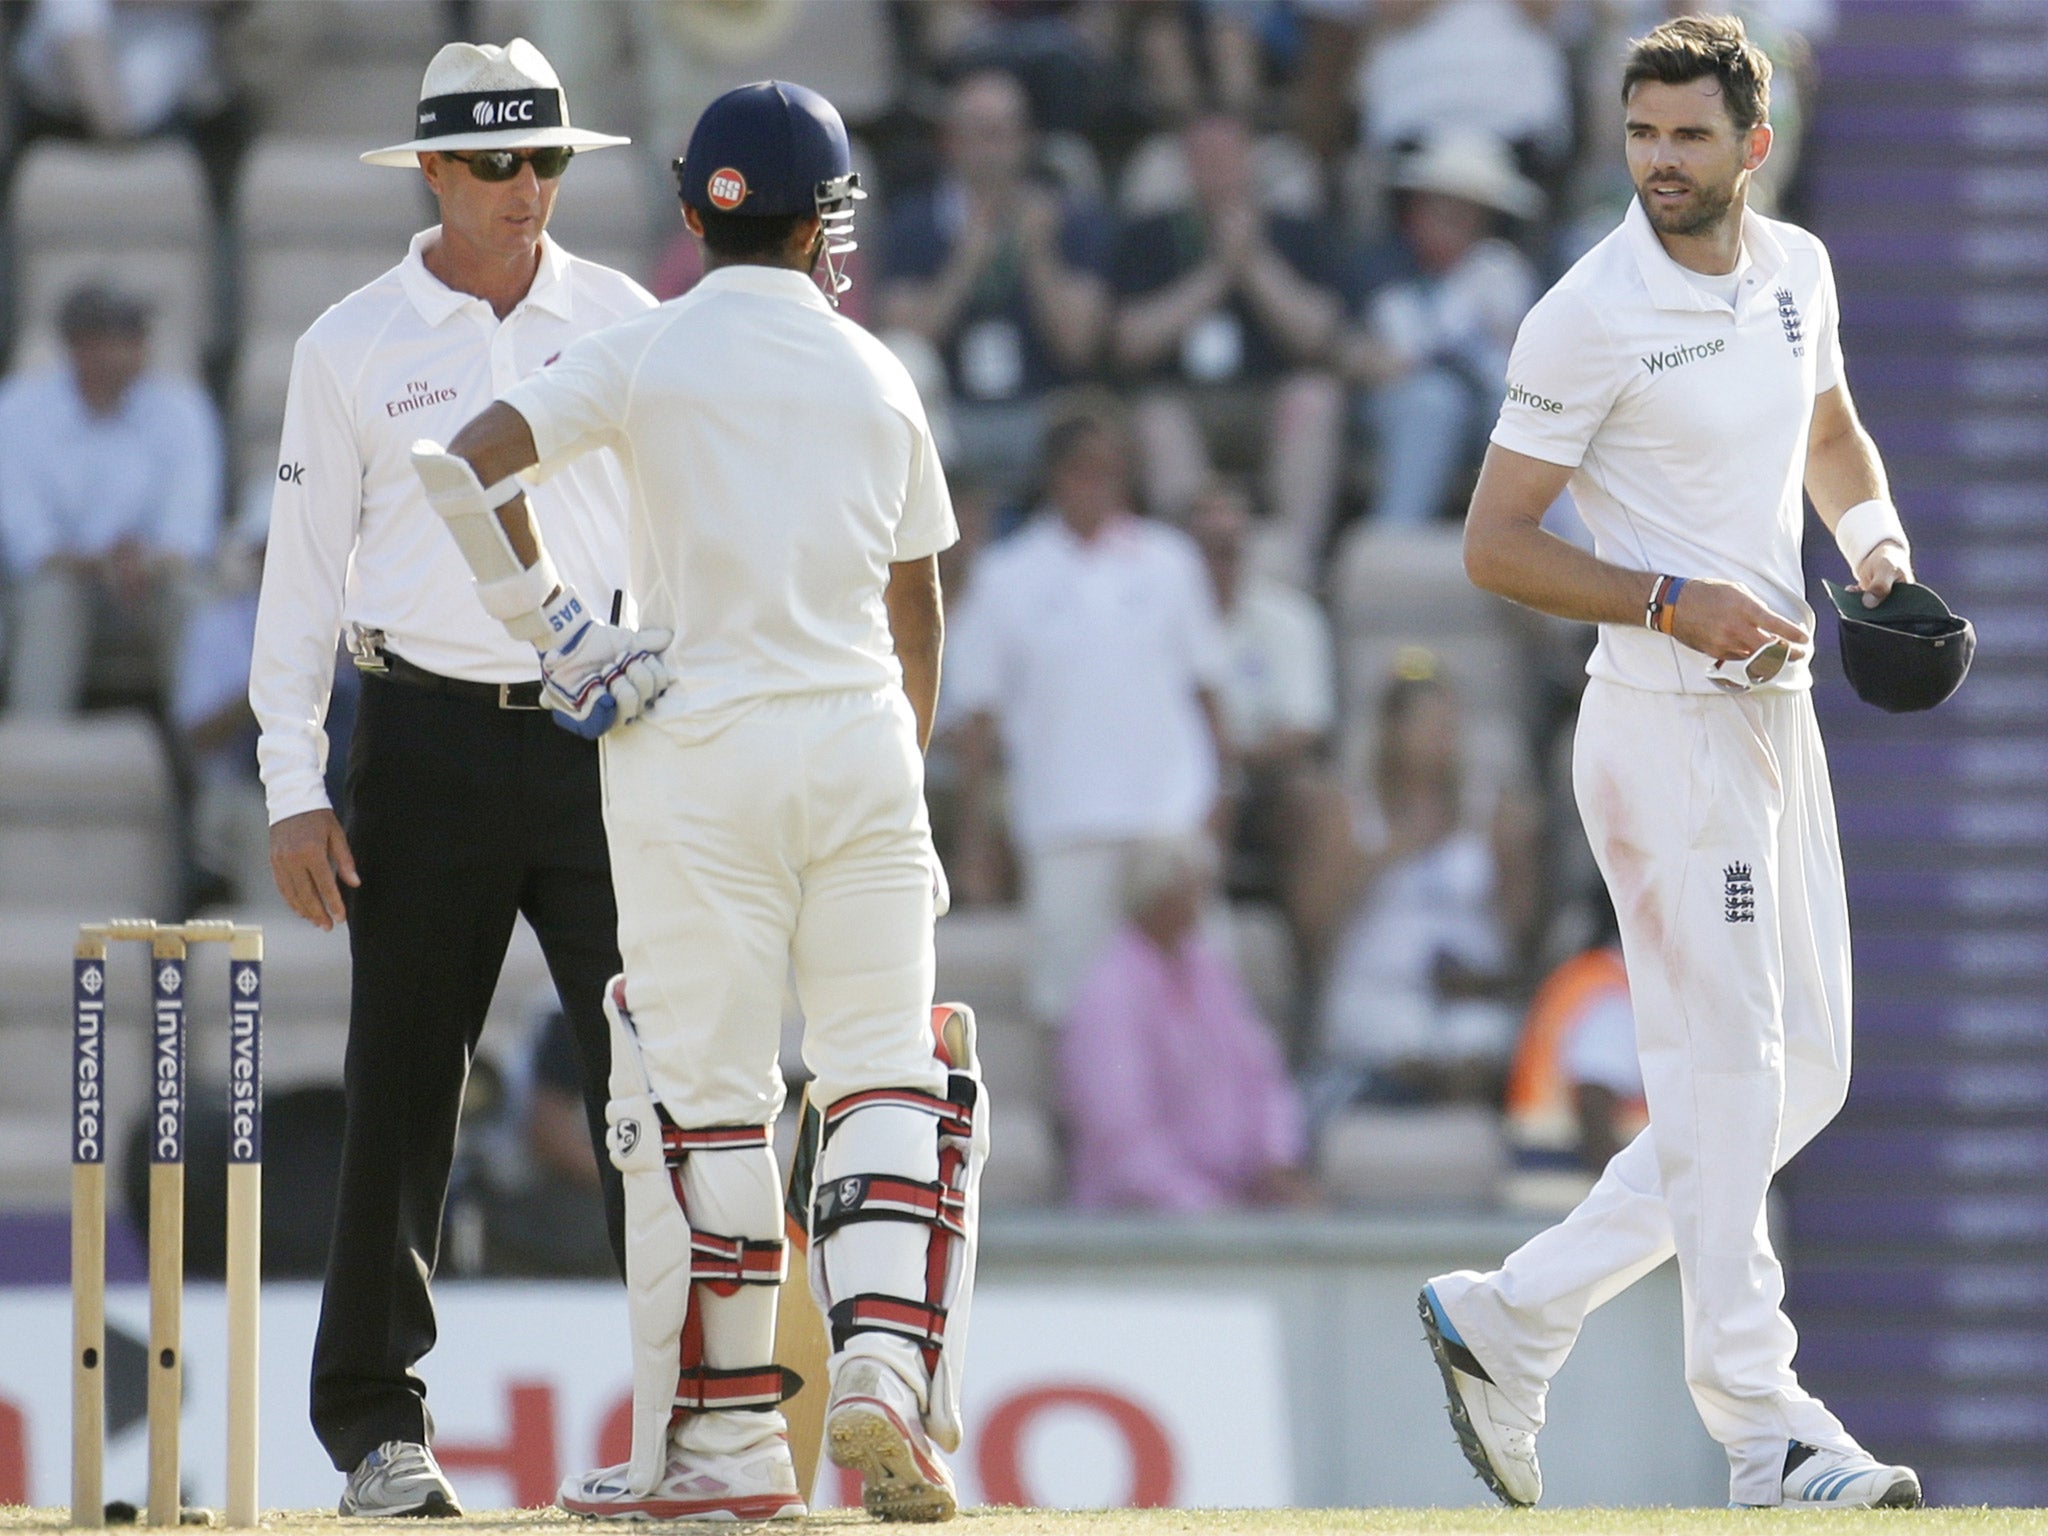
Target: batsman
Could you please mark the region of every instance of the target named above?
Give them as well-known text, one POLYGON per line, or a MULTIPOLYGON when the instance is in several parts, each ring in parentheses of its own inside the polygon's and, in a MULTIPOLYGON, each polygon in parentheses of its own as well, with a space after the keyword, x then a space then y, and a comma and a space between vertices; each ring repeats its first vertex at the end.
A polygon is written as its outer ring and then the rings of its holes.
POLYGON ((811 1222, 810 1281, 832 1332, 825 1430, 828 1454, 863 1475, 865 1507, 886 1519, 941 1520, 955 1513, 953 1482, 936 1448, 958 1445, 961 1366, 989 1117, 972 1052, 935 1043, 933 926, 944 891, 923 799, 923 760, 939 686, 943 610, 935 556, 958 537, 949 496, 919 396, 892 354, 835 310, 859 187, 840 114, 815 91, 771 80, 731 91, 708 106, 677 169, 685 221, 705 247, 706 277, 685 297, 575 343, 465 427, 448 448, 418 443, 414 467, 507 627, 574 637, 592 621, 585 598, 555 571, 514 477, 541 478, 591 450, 614 449, 630 486, 631 585, 645 624, 671 630, 667 692, 602 737, 605 798, 624 968, 605 999, 614 1035, 610 1151, 625 1180, 634 1372, 632 1460, 566 1480, 558 1501, 573 1514, 614 1518, 768 1519, 804 1514, 780 1407, 797 1383, 771 1360, 778 1286, 788 1259, 771 1131, 785 1094, 777 1059, 781 997, 791 972, 807 1023, 804 1051, 824 1129, 811 1222))

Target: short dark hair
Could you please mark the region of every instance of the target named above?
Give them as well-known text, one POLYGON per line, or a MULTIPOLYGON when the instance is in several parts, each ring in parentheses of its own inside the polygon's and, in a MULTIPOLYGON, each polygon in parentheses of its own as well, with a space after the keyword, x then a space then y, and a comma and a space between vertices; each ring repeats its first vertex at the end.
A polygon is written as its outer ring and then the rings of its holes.
POLYGON ((1687 15, 1673 18, 1631 43, 1622 78, 1622 99, 1625 106, 1637 85, 1651 81, 1679 86, 1711 76, 1718 82, 1725 104, 1738 129, 1745 132, 1767 121, 1772 67, 1769 58, 1748 39, 1742 19, 1732 15, 1687 15))
POLYGON ((148 331, 149 307, 146 301, 102 279, 93 279, 79 286, 65 297, 57 312, 57 325, 60 335, 67 339, 105 335, 142 336, 148 331))
POLYGON ((713 253, 726 259, 743 260, 773 255, 782 250, 805 215, 743 215, 702 207, 695 207, 703 229, 705 245, 713 253))
POLYGON ((1124 450, 1129 448, 1129 427, 1122 403, 1113 393, 1099 386, 1080 385, 1059 393, 1048 402, 1047 422, 1040 450, 1041 466, 1047 477, 1057 472, 1088 443, 1098 437, 1108 437, 1124 450))

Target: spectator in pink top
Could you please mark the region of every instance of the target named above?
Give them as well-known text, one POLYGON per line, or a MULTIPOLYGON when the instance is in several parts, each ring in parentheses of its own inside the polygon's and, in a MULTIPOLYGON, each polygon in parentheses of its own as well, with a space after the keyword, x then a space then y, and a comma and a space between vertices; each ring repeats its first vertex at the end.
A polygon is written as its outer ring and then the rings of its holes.
POLYGON ((1302 1167, 1307 1148, 1300 1102, 1267 1026, 1257 1013, 1233 962, 1203 930, 1203 917, 1215 876, 1215 858, 1204 839, 1150 839, 1131 851, 1125 882, 1127 922, 1086 977, 1061 1040, 1061 1069, 1069 1124, 1073 1202, 1082 1207, 1193 1212, 1240 1205, 1308 1205, 1318 1198, 1302 1167))

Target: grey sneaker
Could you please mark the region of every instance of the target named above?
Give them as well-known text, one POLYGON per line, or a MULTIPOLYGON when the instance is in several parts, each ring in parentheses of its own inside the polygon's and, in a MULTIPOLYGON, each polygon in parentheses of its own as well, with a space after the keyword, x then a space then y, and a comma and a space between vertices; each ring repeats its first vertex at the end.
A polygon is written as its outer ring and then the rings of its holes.
POLYGON ((429 1447, 420 1443, 390 1440, 370 1452, 350 1476, 338 1508, 340 1516, 376 1518, 416 1517, 427 1518, 459 1517, 462 1512, 451 1484, 439 1467, 429 1447))

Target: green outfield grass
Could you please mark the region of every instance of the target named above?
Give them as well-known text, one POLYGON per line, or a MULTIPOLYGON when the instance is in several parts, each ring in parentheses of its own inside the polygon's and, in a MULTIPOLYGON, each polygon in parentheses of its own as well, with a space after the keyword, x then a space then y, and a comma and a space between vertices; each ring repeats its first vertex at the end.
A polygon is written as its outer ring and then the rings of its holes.
MULTIPOLYGON (((948 1528, 959 1536, 1274 1536, 1328 1536, 1355 1532, 1370 1536, 1649 1536, 1775 1536, 1795 1530, 1813 1536, 2048 1536, 2048 1511, 1974 1508, 1892 1512, 1773 1512, 1651 1508, 1514 1511, 1487 1509, 1254 1510, 1250 1511, 1128 1510, 1087 1512, 978 1508, 964 1511, 948 1528)), ((379 1531, 424 1536, 426 1532, 512 1531, 532 1533, 535 1526, 594 1532, 601 1523, 574 1520, 555 1511, 485 1512, 447 1523, 342 1521, 324 1511, 273 1511, 264 1519, 267 1529, 360 1536, 379 1531)), ((856 1512, 833 1511, 799 1522, 689 1527, 731 1533, 878 1530, 879 1524, 856 1512)), ((46 1530, 64 1526, 65 1510, 0 1506, 0 1530, 46 1530)))

